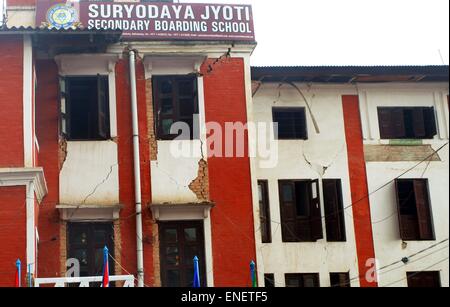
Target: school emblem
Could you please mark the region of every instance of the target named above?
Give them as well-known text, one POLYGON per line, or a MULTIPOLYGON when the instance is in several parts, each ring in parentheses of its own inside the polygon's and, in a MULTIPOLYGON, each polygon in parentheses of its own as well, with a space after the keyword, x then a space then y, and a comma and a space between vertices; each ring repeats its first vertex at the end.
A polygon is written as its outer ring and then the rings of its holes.
POLYGON ((63 29, 76 28, 79 24, 79 15, 77 10, 73 7, 69 5, 62 4, 58 4, 53 6, 48 10, 47 15, 47 25, 49 29, 59 29, 57 30, 63 29))

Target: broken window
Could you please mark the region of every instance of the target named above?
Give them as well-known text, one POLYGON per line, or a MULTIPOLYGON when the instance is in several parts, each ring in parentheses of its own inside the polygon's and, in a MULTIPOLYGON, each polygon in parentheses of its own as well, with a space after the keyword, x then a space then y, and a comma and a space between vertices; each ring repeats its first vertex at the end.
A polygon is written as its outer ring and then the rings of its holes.
POLYGON ((268 181, 262 181, 258 181, 258 194, 259 198, 260 220, 260 228, 262 239, 262 243, 272 243, 271 231, 271 227, 270 208, 268 190, 268 181))
POLYGON ((304 140, 308 139, 306 117, 305 108, 301 107, 302 108, 273 108, 273 122, 278 124, 278 140, 290 140, 299 139, 304 140))
POLYGON ((170 131, 173 124, 179 122, 186 123, 190 130, 190 134, 189 139, 198 138, 198 133, 194 133, 194 115, 198 113, 198 98, 197 79, 196 75, 189 75, 185 76, 157 76, 153 77, 153 90, 156 120, 155 121, 158 140, 172 140, 182 135, 182 130, 174 134, 170 131))
POLYGON ((350 276, 348 272, 346 273, 330 273, 330 277, 331 287, 336 288, 343 288, 350 287, 351 282, 350 281, 350 276))
POLYGON ((433 107, 380 107, 378 110, 378 115, 381 139, 433 139, 437 132, 435 112, 433 107))
POLYGON ((435 240, 434 227, 433 228, 432 214, 429 197, 428 182, 426 179, 397 179, 395 184, 396 188, 396 194, 398 209, 399 222, 401 238, 406 241, 411 240, 435 240))
POLYGON ((319 276, 319 274, 313 273, 310 273, 306 274, 285 274, 285 277, 286 287, 296 287, 307 288, 320 287, 319 276))
POLYGON ((346 237, 345 224, 344 211, 342 193, 342 187, 341 180, 335 179, 323 179, 323 193, 324 201, 325 219, 326 227, 327 241, 332 242, 346 242, 346 237))
POLYGON ((99 75, 91 77, 60 77, 60 132, 69 140, 105 140, 110 138, 109 96, 108 81, 108 77, 99 75))
POLYGON ((320 208, 319 185, 318 180, 302 180, 298 181, 288 180, 279 181, 279 187, 281 211, 282 233, 283 242, 313 242, 323 238, 321 209, 320 208))
POLYGON ((407 275, 408 287, 415 288, 439 288, 441 287, 441 283, 440 272, 436 271, 424 271, 420 272, 408 272, 407 275))

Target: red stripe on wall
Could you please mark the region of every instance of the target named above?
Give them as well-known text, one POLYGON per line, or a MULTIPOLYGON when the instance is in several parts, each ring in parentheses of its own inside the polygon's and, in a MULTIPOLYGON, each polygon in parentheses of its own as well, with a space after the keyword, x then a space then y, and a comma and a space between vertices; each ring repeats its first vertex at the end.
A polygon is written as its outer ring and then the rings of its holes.
MULTIPOLYGON (((250 167, 250 163, 247 152, 248 143, 246 138, 246 158, 230 158, 212 157, 208 159, 208 163, 210 190, 210 198, 216 205, 211 212, 214 277, 215 286, 251 286, 251 281, 249 267, 250 261, 255 259, 255 248, 250 167)), ((206 122, 218 122, 223 130, 226 122, 238 122, 247 123, 244 66, 243 59, 233 58, 212 65, 212 71, 208 72, 208 65, 212 64, 214 60, 210 60, 203 66, 206 122)))
POLYGON ((377 287, 377 283, 366 280, 365 276, 370 267, 366 267, 366 264, 369 259, 375 259, 375 254, 373 234, 371 219, 370 204, 368 196, 368 190, 366 166, 365 161, 362 128, 359 106, 359 98, 355 95, 346 95, 342 97, 345 131, 347 146, 351 191, 354 224, 360 281, 360 287, 377 287))
POLYGON ((58 69, 56 63, 52 60, 40 60, 36 62, 36 77, 38 84, 36 92, 36 134, 40 147, 38 163, 43 167, 48 190, 48 193, 39 207, 38 216, 40 242, 38 250, 38 277, 60 277, 60 224, 60 220, 59 213, 55 206, 59 203, 59 161, 58 126, 59 112, 58 89, 58 69))
POLYGON ((20 259, 22 264, 21 268, 22 272, 22 285, 25 285, 26 267, 26 204, 26 190, 25 186, 17 186, 13 187, 0 187, 0 202, 1 206, 0 223, 0 245, 2 249, 0 253, 0 287, 14 287, 15 283, 16 266, 15 265, 17 259, 20 259))
MULTIPOLYGON (((116 66, 116 88, 118 139, 119 185, 119 196, 121 204, 125 206, 120 213, 121 244, 120 248, 122 265, 126 271, 136 275, 137 271, 135 207, 133 164, 133 147, 130 93, 129 72, 128 60, 120 60, 116 66)), ((154 280, 153 267, 152 232, 152 220, 149 211, 146 207, 151 202, 150 167, 150 160, 146 112, 144 68, 141 61, 138 61, 136 67, 138 102, 138 114, 140 141, 142 204, 143 237, 144 243, 144 257, 145 285, 153 285, 154 280)), ((124 270, 122 274, 128 274, 124 270)))
POLYGON ((3 146, 0 146, 0 167, 24 167, 24 146, 23 123, 23 38, 21 37, 2 38, 0 45, 0 111, 0 142, 3 146))

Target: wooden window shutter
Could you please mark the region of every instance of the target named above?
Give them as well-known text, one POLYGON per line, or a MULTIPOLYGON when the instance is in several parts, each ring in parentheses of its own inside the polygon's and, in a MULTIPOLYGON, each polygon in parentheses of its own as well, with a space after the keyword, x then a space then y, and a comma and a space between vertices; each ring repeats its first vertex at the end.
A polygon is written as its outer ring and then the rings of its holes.
POLYGON ((402 240, 410 240, 415 238, 411 237, 411 233, 408 229, 408 225, 409 225, 405 219, 408 218, 403 216, 402 217, 401 206, 399 191, 399 179, 395 179, 395 187, 396 197, 397 207, 399 226, 400 232, 400 236, 402 240))
POLYGON ((344 209, 342 203, 341 181, 332 179, 324 179, 323 182, 324 206, 327 240, 331 242, 346 241, 346 236, 345 232, 344 209))
POLYGON ((105 139, 109 138, 109 116, 108 111, 109 113, 108 85, 108 81, 107 77, 97 75, 97 100, 98 106, 97 104, 98 111, 97 109, 98 123, 98 134, 100 138, 105 139))
POLYGON ((60 116, 59 120, 60 126, 60 135, 66 138, 70 135, 70 101, 69 80, 65 77, 59 75, 59 90, 60 112, 59 111, 60 116))
POLYGON ((395 138, 403 138, 406 136, 406 132, 404 116, 404 112, 403 108, 392 108, 391 121, 393 122, 391 123, 393 131, 392 132, 392 137, 395 138))
POLYGON ((378 108, 378 117, 379 123, 380 135, 382 139, 389 139, 394 137, 394 130, 392 125, 391 114, 391 110, 388 108, 378 108))
POLYGON ((424 118, 424 109, 422 108, 414 108, 412 111, 413 125, 414 137, 419 138, 424 138, 426 135, 426 130, 424 118))
POLYGON ((424 108, 423 112, 425 129, 426 129, 425 137, 428 138, 432 139, 437 133, 437 125, 434 107, 427 107, 429 108, 424 108))
POLYGON ((417 179, 419 180, 414 180, 414 192, 415 196, 418 219, 419 226, 420 236, 422 240, 435 240, 434 231, 433 227, 431 209, 429 200, 428 187, 428 180, 417 179))
POLYGON ((296 219, 295 196, 295 187, 293 182, 280 182, 279 185, 280 200, 281 222, 282 234, 283 242, 297 242, 298 240, 296 234, 296 219))
POLYGON ((320 205, 319 184, 319 180, 314 180, 310 182, 310 222, 311 236, 313 240, 323 239, 322 218, 321 210, 320 205))

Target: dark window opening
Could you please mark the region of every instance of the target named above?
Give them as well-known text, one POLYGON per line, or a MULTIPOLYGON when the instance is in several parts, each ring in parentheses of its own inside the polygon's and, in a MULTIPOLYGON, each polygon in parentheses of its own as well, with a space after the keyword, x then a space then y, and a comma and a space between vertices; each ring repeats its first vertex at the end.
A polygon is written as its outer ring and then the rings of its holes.
POLYGON ((153 90, 155 113, 155 125, 158 139, 163 140, 172 140, 176 138, 193 139, 199 138, 198 131, 199 127, 194 127, 194 115, 198 115, 198 98, 197 79, 196 75, 190 75, 186 76, 157 76, 153 77, 153 90), (182 130, 175 133, 171 133, 171 128, 174 123, 181 123, 186 123, 190 130, 188 135, 182 134, 182 130))
POLYGON ((437 127, 434 108, 432 107, 378 107, 378 115, 381 139, 433 139, 437 132, 437 127))
POLYGON ((308 138, 305 108, 273 108, 273 122, 278 124, 278 135, 277 139, 282 140, 295 140, 293 139, 307 140, 308 138))
POLYGON ((60 120, 61 124, 61 133, 69 140, 105 140, 110 138, 109 94, 108 83, 108 77, 99 75, 94 77, 60 77, 60 95, 61 103, 60 110, 61 116, 60 120))
POLYGON ((318 180, 309 180, 291 181, 281 180, 279 184, 282 230, 282 234, 283 242, 314 242, 323 238, 322 223, 322 219, 320 205, 319 187, 318 180))
MULTIPOLYGON (((101 276, 103 271, 103 250, 106 245, 108 247, 110 255, 114 258, 114 240, 113 223, 69 223, 67 229, 68 233, 67 252, 67 258, 73 258, 78 260, 80 265, 80 277, 101 276)), ((114 270, 115 264, 110 257, 109 262, 109 271, 110 275, 115 275, 114 270)), ((100 283, 90 284, 99 287, 100 283)))
POLYGON ((206 269, 204 237, 203 223, 200 221, 195 221, 191 222, 159 222, 160 246, 161 278, 163 287, 192 287, 194 278, 194 264, 193 260, 196 255, 199 259, 200 281, 202 287, 206 287, 206 269))
POLYGON ((271 228, 270 205, 269 201, 268 186, 268 181, 262 181, 258 181, 258 194, 259 198, 260 220, 260 228, 262 239, 262 243, 272 243, 271 228))
POLYGON ((342 192, 342 185, 341 180, 331 179, 323 179, 323 191, 324 201, 325 219, 326 227, 327 241, 332 242, 345 242, 346 240, 345 220, 344 211, 342 192))
POLYGON ((441 283, 440 272, 436 271, 431 271, 427 272, 423 271, 424 272, 408 272, 407 275, 408 287, 415 288, 439 288, 441 287, 441 283))
POLYGON ((398 179, 395 184, 400 230, 401 238, 406 241, 411 240, 435 240, 434 227, 433 228, 432 212, 429 197, 428 180, 424 179, 398 179))
POLYGON ((346 288, 351 286, 350 277, 349 273, 330 273, 330 277, 331 287, 340 288, 346 288))
POLYGON ((275 286, 275 279, 274 274, 264 274, 264 286, 267 288, 274 288, 275 286))
POLYGON ((309 273, 307 274, 285 274, 286 287, 296 287, 307 288, 320 287, 319 276, 319 274, 313 273, 309 273))

